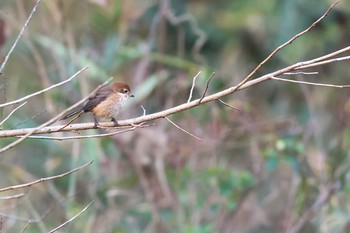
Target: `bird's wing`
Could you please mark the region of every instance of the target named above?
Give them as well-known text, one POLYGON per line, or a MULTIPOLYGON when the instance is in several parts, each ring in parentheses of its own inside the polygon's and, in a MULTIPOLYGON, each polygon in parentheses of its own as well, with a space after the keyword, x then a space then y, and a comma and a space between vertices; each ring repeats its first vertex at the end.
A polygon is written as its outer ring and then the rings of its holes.
POLYGON ((113 93, 113 90, 111 86, 104 86, 95 93, 95 95, 91 96, 88 100, 83 108, 83 111, 87 112, 92 110, 94 108, 100 103, 104 101, 109 95, 113 93))

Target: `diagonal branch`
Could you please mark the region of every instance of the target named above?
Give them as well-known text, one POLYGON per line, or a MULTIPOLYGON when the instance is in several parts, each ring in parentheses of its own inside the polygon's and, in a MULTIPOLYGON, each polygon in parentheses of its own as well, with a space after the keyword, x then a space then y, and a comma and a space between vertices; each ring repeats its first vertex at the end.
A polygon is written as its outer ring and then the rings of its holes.
POLYGON ((57 227, 50 231, 48 232, 51 233, 55 232, 57 231, 65 226, 69 223, 76 219, 76 218, 84 212, 92 205, 93 201, 91 202, 84 208, 78 213, 71 218, 66 221, 57 227))
POLYGON ((179 126, 174 122, 172 121, 167 117, 164 118, 178 129, 182 131, 191 136, 200 141, 202 141, 202 139, 198 137, 187 131, 179 126))
POLYGON ((28 18, 25 23, 21 29, 19 34, 16 39, 9 51, 5 57, 4 61, 3 62, 0 67, 0 74, 3 74, 3 69, 4 71, 5 66, 7 63, 10 56, 14 50, 19 41, 23 34, 25 29, 28 25, 36 10, 41 0, 37 0, 28 18))
POLYGON ((15 108, 15 110, 14 108, 6 118, 5 116, 5 119, 0 122, 0 128, 1 126, 2 125, 10 118, 12 114, 28 102, 25 102, 23 103, 15 108))
POLYGON ((287 46, 300 37, 305 34, 312 30, 320 21, 328 15, 330 11, 334 8, 336 4, 338 4, 340 0, 337 0, 336 2, 332 4, 322 16, 315 21, 307 28, 303 31, 299 33, 294 36, 289 40, 276 48, 273 52, 262 61, 253 71, 236 86, 236 89, 238 89, 248 81, 261 67, 265 64, 277 53, 282 49, 287 46))
MULTIPOLYGON (((318 58, 296 63, 268 74, 262 76, 252 80, 249 80, 243 84, 238 84, 216 93, 207 96, 202 99, 200 98, 194 100, 190 102, 179 105, 162 111, 138 117, 126 120, 122 120, 118 121, 118 126, 121 127, 130 126, 166 117, 195 107, 212 101, 215 101, 223 97, 266 81, 283 74, 294 71, 306 66, 316 63, 324 59, 328 59, 346 52, 350 51, 350 46, 349 46, 318 58)), ((0 138, 9 137, 14 137, 26 135, 30 132, 33 134, 40 134, 73 131, 86 130, 94 128, 94 123, 82 123, 78 124, 72 124, 62 129, 62 125, 46 127, 31 128, 11 130, 6 130, 0 131, 0 138)), ((106 127, 111 127, 115 126, 113 122, 102 122, 99 126, 106 127)), ((74 106, 65 111, 66 112, 70 111, 74 106)), ((4 150, 0 149, 0 154, 4 150)), ((334 63, 337 60, 333 60, 334 63)), ((63 114, 58 115, 62 116, 63 114)))
MULTIPOLYGON (((343 58, 334 58, 337 56, 346 52, 350 51, 350 46, 344 48, 317 58, 296 63, 252 80, 249 80, 263 64, 264 64, 274 55, 280 50, 304 34, 308 32, 321 20, 326 17, 329 12, 339 1, 335 2, 337 3, 332 4, 324 14, 309 27, 276 49, 245 78, 238 84, 216 93, 200 98, 194 100, 159 112, 138 117, 131 119, 118 121, 119 128, 136 125, 150 121, 166 117, 212 101, 215 101, 223 97, 234 93, 238 91, 255 85, 265 81, 270 80, 277 76, 282 75, 288 72, 294 72, 311 66, 314 64, 323 65, 322 61, 326 61, 329 63, 339 61, 343 58)), ((59 132, 85 130, 94 128, 94 123, 88 123, 72 124, 63 129, 62 126, 47 126, 59 119, 65 113, 74 107, 73 106, 57 116, 50 121, 36 128, 31 128, 12 130, 6 130, 0 131, 0 138, 7 137, 13 137, 24 136, 17 141, 0 149, 0 153, 8 150, 31 135, 34 134, 43 134, 59 132)), ((112 127, 114 126, 113 122, 100 123, 101 126, 106 127, 112 127)))
POLYGON ((11 186, 3 188, 0 189, 0 192, 3 192, 18 189, 29 187, 38 183, 39 183, 63 177, 71 174, 91 164, 94 161, 89 161, 91 162, 86 163, 83 165, 72 170, 68 171, 68 172, 53 176, 44 178, 40 178, 40 179, 27 183, 18 185, 11 186))
POLYGON ((342 88, 349 88, 350 86, 350 85, 338 85, 322 83, 309 82, 305 81, 293 80, 281 78, 273 77, 271 79, 279 81, 294 83, 310 85, 317 86, 329 87, 342 88))
POLYGON ((0 104, 0 108, 19 103, 24 101, 35 96, 43 93, 52 89, 60 86, 64 84, 69 82, 76 77, 82 72, 88 68, 88 66, 85 66, 85 67, 81 69, 69 78, 63 81, 46 88, 39 91, 23 97, 19 99, 13 101, 0 104))

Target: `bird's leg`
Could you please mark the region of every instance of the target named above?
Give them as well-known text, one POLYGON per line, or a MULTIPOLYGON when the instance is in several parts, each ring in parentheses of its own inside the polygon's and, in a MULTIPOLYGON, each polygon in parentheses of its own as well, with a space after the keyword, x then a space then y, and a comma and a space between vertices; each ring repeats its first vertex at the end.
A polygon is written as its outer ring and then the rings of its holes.
POLYGON ((119 125, 117 120, 114 119, 116 118, 111 118, 111 121, 115 124, 113 125, 118 126, 119 125))
POLYGON ((94 128, 98 128, 99 126, 97 119, 94 113, 93 117, 94 115, 94 128))

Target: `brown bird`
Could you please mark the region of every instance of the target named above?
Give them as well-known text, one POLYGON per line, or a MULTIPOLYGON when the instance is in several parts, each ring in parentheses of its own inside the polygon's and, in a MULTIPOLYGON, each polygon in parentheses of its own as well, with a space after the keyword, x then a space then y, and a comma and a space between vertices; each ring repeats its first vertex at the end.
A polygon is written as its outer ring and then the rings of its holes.
POLYGON ((103 87, 96 91, 96 93, 87 100, 86 104, 80 107, 63 117, 62 120, 75 116, 76 116, 70 123, 77 118, 83 113, 88 112, 93 112, 94 117, 95 128, 98 124, 97 118, 106 120, 110 120, 117 124, 116 117, 120 110, 125 104, 127 99, 135 96, 131 94, 130 87, 125 83, 120 81, 116 81, 110 85, 103 87))

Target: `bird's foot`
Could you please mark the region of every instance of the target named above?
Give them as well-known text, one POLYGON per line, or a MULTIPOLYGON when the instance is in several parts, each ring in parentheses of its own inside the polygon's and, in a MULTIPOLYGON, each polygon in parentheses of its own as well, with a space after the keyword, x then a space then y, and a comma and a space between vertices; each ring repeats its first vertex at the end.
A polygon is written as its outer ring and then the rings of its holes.
POLYGON ((114 126, 118 126, 119 125, 117 120, 114 119, 116 118, 111 118, 111 120, 114 124, 114 126))

